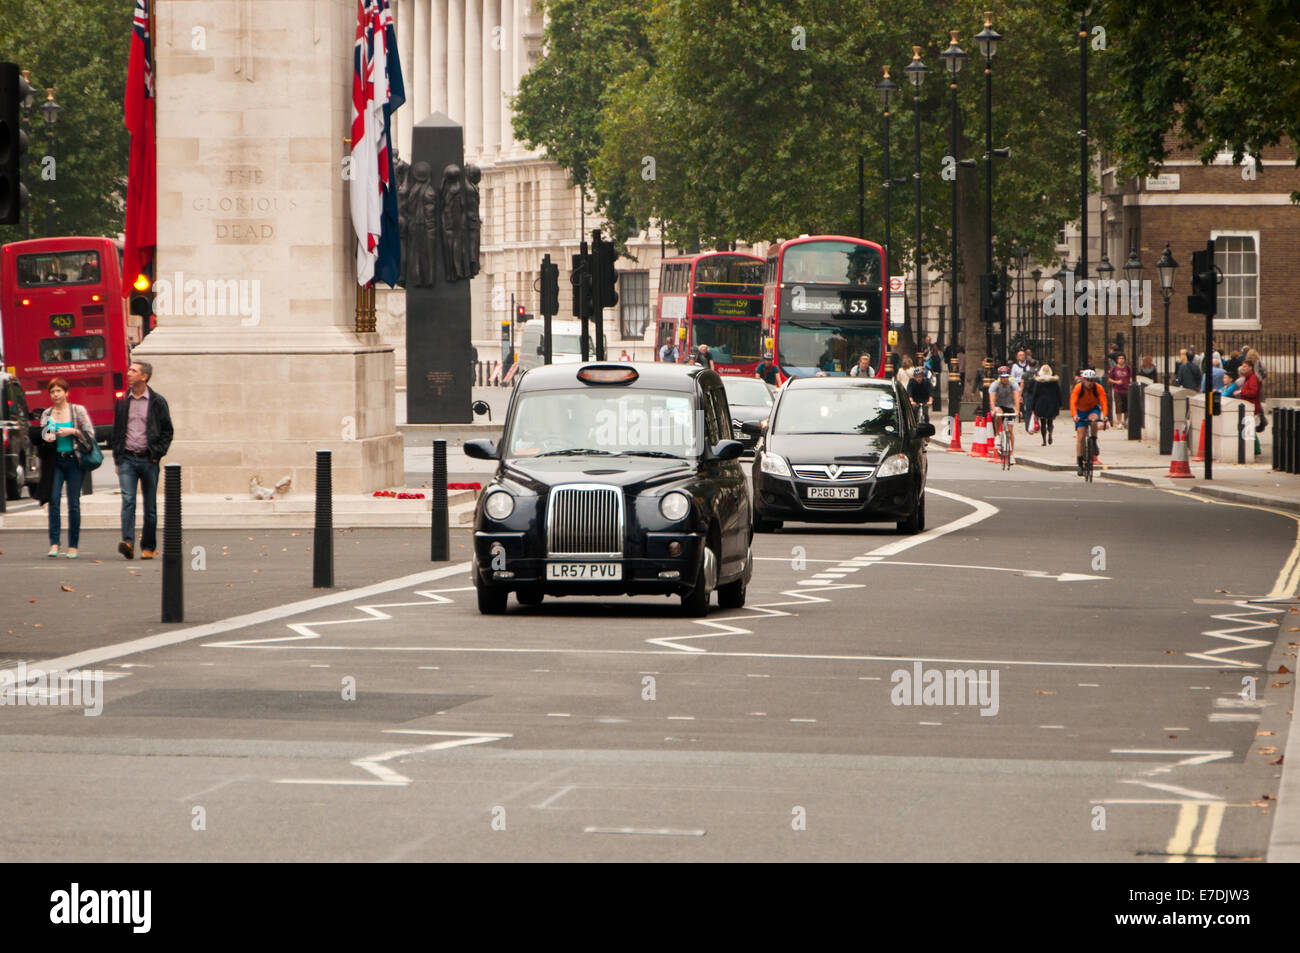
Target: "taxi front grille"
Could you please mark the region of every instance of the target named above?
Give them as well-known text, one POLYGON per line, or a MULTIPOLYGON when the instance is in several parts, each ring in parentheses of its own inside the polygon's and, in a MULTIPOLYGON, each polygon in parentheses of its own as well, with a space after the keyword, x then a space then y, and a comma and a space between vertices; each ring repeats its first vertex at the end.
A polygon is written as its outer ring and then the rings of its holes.
POLYGON ((552 489, 548 502, 547 523, 548 554, 552 556, 621 556, 623 551, 624 527, 624 513, 623 496, 620 488, 603 485, 569 485, 552 489))

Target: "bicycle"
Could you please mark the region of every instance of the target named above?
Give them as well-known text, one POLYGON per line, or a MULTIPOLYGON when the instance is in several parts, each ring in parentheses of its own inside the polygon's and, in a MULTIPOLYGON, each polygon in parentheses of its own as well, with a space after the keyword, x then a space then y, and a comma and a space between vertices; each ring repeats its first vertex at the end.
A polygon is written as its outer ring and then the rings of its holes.
POLYGON ((1004 470, 1009 470, 1012 465, 1012 454, 1011 433, 1017 415, 1013 413, 999 412, 996 416, 1001 419, 1001 425, 999 429, 997 441, 997 450, 1004 470))

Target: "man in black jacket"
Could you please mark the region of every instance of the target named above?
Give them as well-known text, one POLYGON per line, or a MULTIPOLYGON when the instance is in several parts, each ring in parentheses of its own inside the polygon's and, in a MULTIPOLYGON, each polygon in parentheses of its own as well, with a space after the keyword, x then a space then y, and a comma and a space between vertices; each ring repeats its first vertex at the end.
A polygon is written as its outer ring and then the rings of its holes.
POLYGON ((156 538, 157 519, 156 500, 160 461, 169 449, 173 436, 173 428, 167 403, 163 397, 148 386, 153 367, 145 362, 132 362, 127 371, 128 393, 115 404, 112 450, 122 493, 121 527, 122 537, 118 550, 126 559, 134 558, 134 531, 137 485, 142 489, 144 513, 141 541, 141 559, 152 559, 157 549, 156 538))
POLYGON ((1178 365, 1175 371, 1175 384, 1180 387, 1195 390, 1200 390, 1202 374, 1195 361, 1194 352, 1189 349, 1185 353, 1185 360, 1178 365))

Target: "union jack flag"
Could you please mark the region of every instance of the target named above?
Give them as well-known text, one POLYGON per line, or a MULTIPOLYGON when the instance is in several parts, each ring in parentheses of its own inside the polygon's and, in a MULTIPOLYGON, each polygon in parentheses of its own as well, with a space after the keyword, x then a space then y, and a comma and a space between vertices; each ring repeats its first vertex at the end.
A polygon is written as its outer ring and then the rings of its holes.
POLYGON ((362 286, 377 278, 394 287, 400 270, 400 243, 395 174, 390 138, 391 114, 404 103, 404 90, 389 0, 358 0, 351 124, 351 175, 350 206, 354 230, 357 236, 357 281, 362 286))

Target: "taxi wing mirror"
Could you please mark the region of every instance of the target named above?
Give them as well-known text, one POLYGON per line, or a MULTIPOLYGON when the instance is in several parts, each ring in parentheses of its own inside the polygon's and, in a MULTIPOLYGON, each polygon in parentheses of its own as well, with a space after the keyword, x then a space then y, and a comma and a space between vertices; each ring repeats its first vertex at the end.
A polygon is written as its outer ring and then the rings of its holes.
POLYGON ((916 431, 917 438, 926 438, 933 437, 936 432, 934 425, 928 422, 923 422, 918 425, 916 431))
POLYGON ((467 457, 485 460, 495 460, 499 458, 497 445, 494 441, 487 439, 476 439, 465 442, 463 449, 467 457))
POLYGON ((767 420, 761 422, 747 421, 741 422, 741 428, 742 432, 748 435, 757 437, 762 435, 766 428, 767 420))
POLYGON ((728 439, 720 441, 710 449, 709 458, 718 461, 726 461, 739 458, 743 452, 743 446, 739 441, 728 439))

